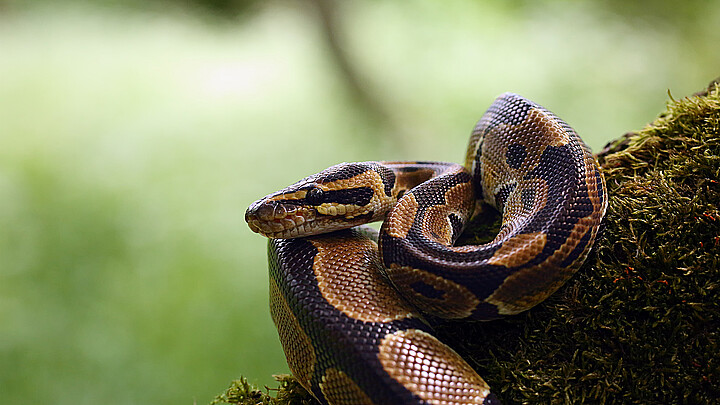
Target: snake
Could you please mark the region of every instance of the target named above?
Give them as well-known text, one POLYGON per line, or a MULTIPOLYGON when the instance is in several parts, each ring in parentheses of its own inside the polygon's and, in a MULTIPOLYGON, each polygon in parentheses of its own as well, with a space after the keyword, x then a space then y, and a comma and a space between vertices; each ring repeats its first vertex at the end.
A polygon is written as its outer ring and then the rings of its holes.
POLYGON ((472 130, 464 164, 422 161, 373 161, 336 164, 250 204, 244 216, 251 230, 269 238, 268 246, 270 309, 292 375, 322 404, 500 404, 498 397, 479 374, 458 353, 435 337, 430 319, 484 321, 520 313, 540 303, 566 282, 588 257, 607 208, 606 184, 598 163, 590 149, 567 123, 545 108, 518 95, 505 92, 494 101, 472 130), (486 244, 455 246, 455 242, 473 216, 484 215, 483 204, 495 207, 503 219, 497 236, 486 244), (383 220, 379 233, 363 224, 383 220))

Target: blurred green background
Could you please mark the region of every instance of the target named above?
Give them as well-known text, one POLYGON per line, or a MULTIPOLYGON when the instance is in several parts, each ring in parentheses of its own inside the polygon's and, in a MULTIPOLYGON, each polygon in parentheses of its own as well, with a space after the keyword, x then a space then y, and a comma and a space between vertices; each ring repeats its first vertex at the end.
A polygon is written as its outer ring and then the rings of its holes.
POLYGON ((577 1, 332 1, 328 0, 264 1, 0 1, 0 401, 4 404, 66 404, 207 403, 236 377, 246 374, 253 383, 273 385, 271 374, 288 371, 268 312, 265 240, 247 229, 242 214, 252 201, 313 172, 342 161, 386 159, 462 160, 469 131, 497 94, 515 91, 548 107, 574 126, 596 151, 609 141, 652 120, 665 104, 668 90, 677 98, 699 90, 720 73, 720 2, 708 1, 577 1))

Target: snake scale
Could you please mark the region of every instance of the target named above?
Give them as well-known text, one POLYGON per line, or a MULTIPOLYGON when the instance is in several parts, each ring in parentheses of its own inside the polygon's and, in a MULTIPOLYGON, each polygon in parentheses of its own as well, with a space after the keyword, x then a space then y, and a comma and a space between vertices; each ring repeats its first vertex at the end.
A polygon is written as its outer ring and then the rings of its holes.
POLYGON ((253 203, 245 214, 250 229, 270 238, 269 251, 271 310, 292 374, 322 404, 499 404, 486 383, 458 354, 435 337, 422 315, 451 319, 488 320, 530 309, 558 289, 581 265, 589 253, 607 207, 604 178, 591 151, 571 127, 548 110, 520 96, 508 92, 497 98, 473 129, 464 165, 438 162, 360 162, 335 165, 253 203), (503 217, 500 232, 491 242, 481 245, 453 246, 468 220, 473 216, 480 200, 496 207, 503 217), (380 234, 359 225, 384 219, 380 234))

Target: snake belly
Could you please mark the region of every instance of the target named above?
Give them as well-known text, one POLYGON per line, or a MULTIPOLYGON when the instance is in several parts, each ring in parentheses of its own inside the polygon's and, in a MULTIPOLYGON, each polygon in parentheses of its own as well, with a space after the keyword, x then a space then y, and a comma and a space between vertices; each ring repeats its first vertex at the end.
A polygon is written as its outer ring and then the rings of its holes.
POLYGON ((521 312, 541 302, 561 286, 584 262, 597 235, 607 204, 603 175, 589 149, 569 125, 544 108, 515 94, 506 93, 497 98, 472 131, 464 166, 438 162, 361 162, 336 165, 253 203, 245 213, 249 228, 270 238, 271 310, 292 374, 323 404, 494 404, 499 402, 479 375, 451 349, 436 339, 419 312, 448 319, 488 320, 521 312), (474 213, 477 201, 484 201, 502 212, 502 227, 493 241, 483 245, 452 245, 474 213), (377 242, 365 230, 348 228, 384 218, 377 242))

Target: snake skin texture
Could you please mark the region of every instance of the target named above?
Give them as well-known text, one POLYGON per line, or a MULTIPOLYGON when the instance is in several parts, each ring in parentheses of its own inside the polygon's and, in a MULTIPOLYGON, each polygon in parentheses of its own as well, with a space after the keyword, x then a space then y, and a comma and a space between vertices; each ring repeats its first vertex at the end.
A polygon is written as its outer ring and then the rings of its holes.
POLYGON ((572 128, 548 110, 517 95, 506 93, 497 98, 475 127, 467 149, 465 166, 440 162, 363 162, 338 164, 251 204, 245 215, 250 229, 269 237, 271 315, 277 327, 290 368, 299 382, 323 404, 499 404, 486 383, 457 353, 434 337, 422 314, 449 319, 488 320, 528 310, 556 291, 584 262, 595 239, 607 206, 604 180, 594 156, 572 128), (502 227, 493 241, 483 245, 453 246, 481 199, 502 212, 502 227), (349 228, 384 219, 379 235, 363 227, 349 228))

